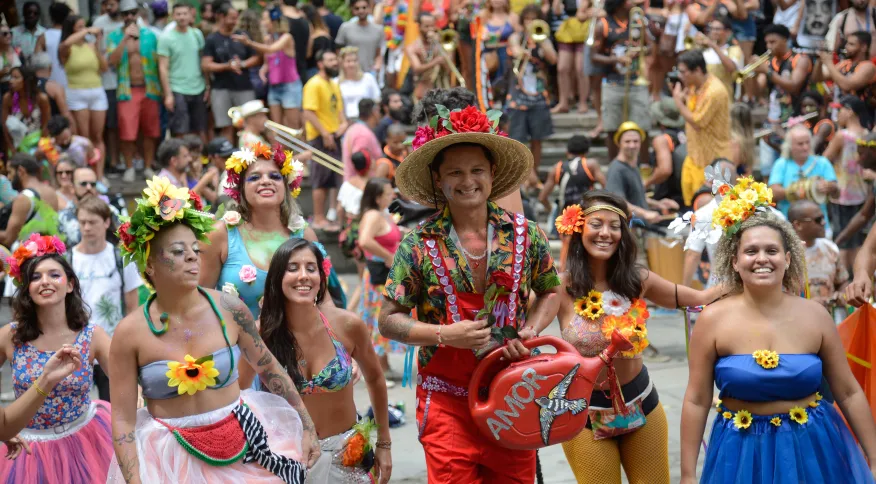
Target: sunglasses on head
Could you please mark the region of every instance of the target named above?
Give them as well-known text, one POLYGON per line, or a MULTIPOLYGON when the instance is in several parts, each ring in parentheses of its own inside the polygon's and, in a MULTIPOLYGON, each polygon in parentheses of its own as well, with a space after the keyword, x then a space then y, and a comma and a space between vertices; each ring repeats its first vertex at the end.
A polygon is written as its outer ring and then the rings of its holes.
POLYGON ((96 182, 94 181, 82 181, 78 183, 79 186, 84 188, 89 187, 96 187, 96 182))

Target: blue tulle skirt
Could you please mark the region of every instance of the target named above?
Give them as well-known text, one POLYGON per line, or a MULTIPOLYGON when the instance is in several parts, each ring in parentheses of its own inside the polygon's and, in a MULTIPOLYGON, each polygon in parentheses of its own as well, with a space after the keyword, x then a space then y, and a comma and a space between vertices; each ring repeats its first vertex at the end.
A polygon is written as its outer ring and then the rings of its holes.
POLYGON ((736 428, 732 419, 726 419, 721 414, 717 415, 712 430, 702 474, 701 482, 711 484, 763 484, 874 483, 873 478, 863 454, 843 420, 833 406, 822 402, 817 408, 807 407, 808 421, 801 425, 791 420, 788 413, 766 416, 753 416, 751 427, 741 430, 736 428), (775 417, 781 418, 781 425, 777 426, 770 422, 775 417))

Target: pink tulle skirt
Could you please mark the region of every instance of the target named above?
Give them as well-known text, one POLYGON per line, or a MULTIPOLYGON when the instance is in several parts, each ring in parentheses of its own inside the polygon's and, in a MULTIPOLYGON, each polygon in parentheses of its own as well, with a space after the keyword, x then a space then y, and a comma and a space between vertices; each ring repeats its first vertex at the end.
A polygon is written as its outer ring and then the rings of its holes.
MULTIPOLYGON (((0 458, 0 482, 20 484, 33 483, 85 483, 102 482, 107 474, 114 451, 111 433, 111 408, 109 402, 93 401, 87 413, 63 432, 24 430, 19 433, 19 437, 29 442, 31 454, 23 452, 13 461, 0 458)), ((7 446, 3 445, 1 451, 5 454, 7 446)))
MULTIPOLYGON (((264 482, 280 482, 279 478, 257 463, 244 464, 240 461, 228 466, 213 466, 189 454, 169 430, 154 419, 145 407, 138 410, 135 432, 141 480, 144 484, 175 483, 198 484, 264 482)), ((268 445, 272 451, 297 460, 301 460, 302 425, 297 412, 283 399, 270 393, 246 390, 241 393, 241 397, 261 423, 268 435, 268 445)), ((171 426, 183 428, 196 427, 213 424, 229 416, 238 403, 236 402, 223 408, 197 415, 162 420, 171 426)), ((116 459, 113 454, 107 482, 125 483, 116 459)))

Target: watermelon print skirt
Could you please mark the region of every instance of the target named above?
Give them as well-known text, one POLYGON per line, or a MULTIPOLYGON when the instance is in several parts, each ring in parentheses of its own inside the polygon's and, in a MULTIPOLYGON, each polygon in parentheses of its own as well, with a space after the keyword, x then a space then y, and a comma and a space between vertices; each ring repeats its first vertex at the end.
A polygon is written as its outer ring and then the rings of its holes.
MULTIPOLYGON (((145 407, 138 410, 135 431, 141 481, 147 483, 177 482, 191 484, 203 484, 225 482, 243 483, 256 482, 283 482, 272 471, 257 462, 245 463, 241 460, 227 466, 213 466, 193 456, 183 448, 171 431, 152 417, 145 407)), ((267 433, 267 444, 272 452, 297 461, 301 459, 301 443, 303 432, 299 414, 283 399, 270 393, 246 390, 241 393, 241 398, 267 433)), ((174 427, 187 428, 208 426, 226 419, 240 404, 236 401, 229 405, 206 413, 179 418, 161 419, 164 423, 174 427)), ((113 457, 107 482, 125 483, 115 457, 113 457)))

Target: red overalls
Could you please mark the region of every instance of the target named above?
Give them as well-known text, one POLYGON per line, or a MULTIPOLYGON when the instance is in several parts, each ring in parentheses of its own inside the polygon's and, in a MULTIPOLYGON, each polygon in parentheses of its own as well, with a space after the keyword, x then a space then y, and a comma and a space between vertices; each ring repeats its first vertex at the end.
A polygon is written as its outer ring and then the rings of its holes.
MULTIPOLYGON (((535 450, 513 450, 499 446, 479 432, 471 417, 467 399, 469 383, 478 361, 472 350, 440 346, 425 367, 418 368, 416 414, 420 441, 425 451, 429 483, 477 484, 508 483, 533 484, 535 476, 535 450)), ((425 238, 427 255, 445 294, 445 318, 440 324, 450 324, 464 320, 474 320, 476 315, 484 306, 484 294, 458 292, 454 284, 439 246, 445 243, 437 238, 425 238)), ((525 261, 529 242, 526 231, 526 221, 522 214, 514 214, 514 260, 512 272, 515 282, 512 292, 508 297, 510 313, 508 323, 518 327, 517 319, 518 287, 525 261)))

